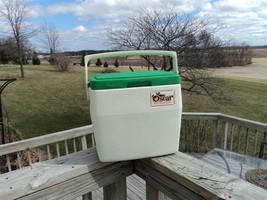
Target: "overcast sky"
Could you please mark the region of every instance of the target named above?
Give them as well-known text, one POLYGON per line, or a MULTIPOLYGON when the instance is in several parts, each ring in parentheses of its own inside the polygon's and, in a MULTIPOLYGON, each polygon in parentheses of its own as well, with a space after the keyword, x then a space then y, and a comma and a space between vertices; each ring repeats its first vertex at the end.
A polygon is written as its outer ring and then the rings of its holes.
MULTIPOLYGON (((141 1, 119 0, 34 0, 29 0, 29 5, 32 12, 32 19, 33 24, 42 25, 45 21, 49 24, 54 24, 61 34, 61 40, 60 45, 63 50, 72 51, 89 49, 98 50, 111 48, 106 44, 107 36, 107 30, 112 27, 119 27, 120 21, 128 16, 133 14, 142 7, 157 7, 164 1, 158 0, 143 0, 141 1)), ((197 17, 208 15, 214 20, 224 24, 225 28, 219 33, 220 37, 233 39, 240 42, 244 41, 251 45, 267 45, 267 0, 165 0, 164 2, 171 5, 177 9, 177 11, 188 13, 197 17)))

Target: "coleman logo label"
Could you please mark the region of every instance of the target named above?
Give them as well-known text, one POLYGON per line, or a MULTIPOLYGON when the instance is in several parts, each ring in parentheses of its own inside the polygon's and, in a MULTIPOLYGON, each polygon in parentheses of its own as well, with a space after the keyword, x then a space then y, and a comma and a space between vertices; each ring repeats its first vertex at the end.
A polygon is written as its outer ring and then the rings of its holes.
POLYGON ((157 91, 154 91, 150 93, 150 106, 152 107, 163 106, 174 105, 175 103, 175 91, 173 90, 161 90, 157 91))

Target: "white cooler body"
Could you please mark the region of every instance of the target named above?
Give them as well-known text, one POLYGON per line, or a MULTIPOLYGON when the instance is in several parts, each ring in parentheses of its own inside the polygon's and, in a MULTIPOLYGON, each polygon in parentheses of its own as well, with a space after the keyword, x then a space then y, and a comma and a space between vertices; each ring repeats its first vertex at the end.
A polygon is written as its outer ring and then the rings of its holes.
POLYGON ((90 110, 98 155, 100 160, 104 162, 136 159, 170 154, 178 151, 179 143, 182 108, 181 89, 180 83, 171 85, 151 86, 116 89, 93 90, 89 87, 90 105, 90 110))

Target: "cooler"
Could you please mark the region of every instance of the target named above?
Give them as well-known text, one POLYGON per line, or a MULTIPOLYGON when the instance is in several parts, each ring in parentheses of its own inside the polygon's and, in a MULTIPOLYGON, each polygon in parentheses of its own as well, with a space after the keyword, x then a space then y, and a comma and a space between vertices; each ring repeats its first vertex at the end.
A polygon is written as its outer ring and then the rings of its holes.
MULTIPOLYGON (((175 61, 174 72, 158 71, 128 72, 101 74, 97 74, 90 77, 90 83, 88 87, 90 99, 90 111, 95 137, 96 147, 99 158, 102 162, 129 160, 170 154, 178 151, 179 142, 182 107, 180 77, 177 71, 177 61, 175 61)), ((167 54, 172 56, 176 59, 176 52, 156 51, 130 51, 125 52, 120 52, 90 55, 85 57, 86 63, 93 58, 114 57, 120 55, 149 55, 157 53, 157 55, 167 54)))

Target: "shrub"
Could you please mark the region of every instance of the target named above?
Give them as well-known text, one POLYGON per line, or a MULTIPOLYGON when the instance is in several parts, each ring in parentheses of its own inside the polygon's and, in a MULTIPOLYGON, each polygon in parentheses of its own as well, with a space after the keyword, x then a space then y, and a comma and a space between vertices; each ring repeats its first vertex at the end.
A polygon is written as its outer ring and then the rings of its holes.
POLYGON ((97 59, 96 66, 99 66, 99 68, 102 64, 101 60, 99 59, 97 59))
POLYGON ((103 66, 106 67, 108 67, 108 63, 106 61, 103 66))
POLYGON ((56 66, 58 70, 64 72, 69 71, 69 67, 71 63, 71 59, 66 55, 65 55, 62 53, 57 53, 55 54, 54 54, 53 58, 55 62, 55 66, 56 66))
POLYGON ((114 63, 114 65, 117 69, 119 67, 119 63, 117 59, 116 59, 114 63))
POLYGON ((39 58, 38 57, 36 52, 33 53, 32 64, 35 65, 40 65, 41 63, 39 58))

